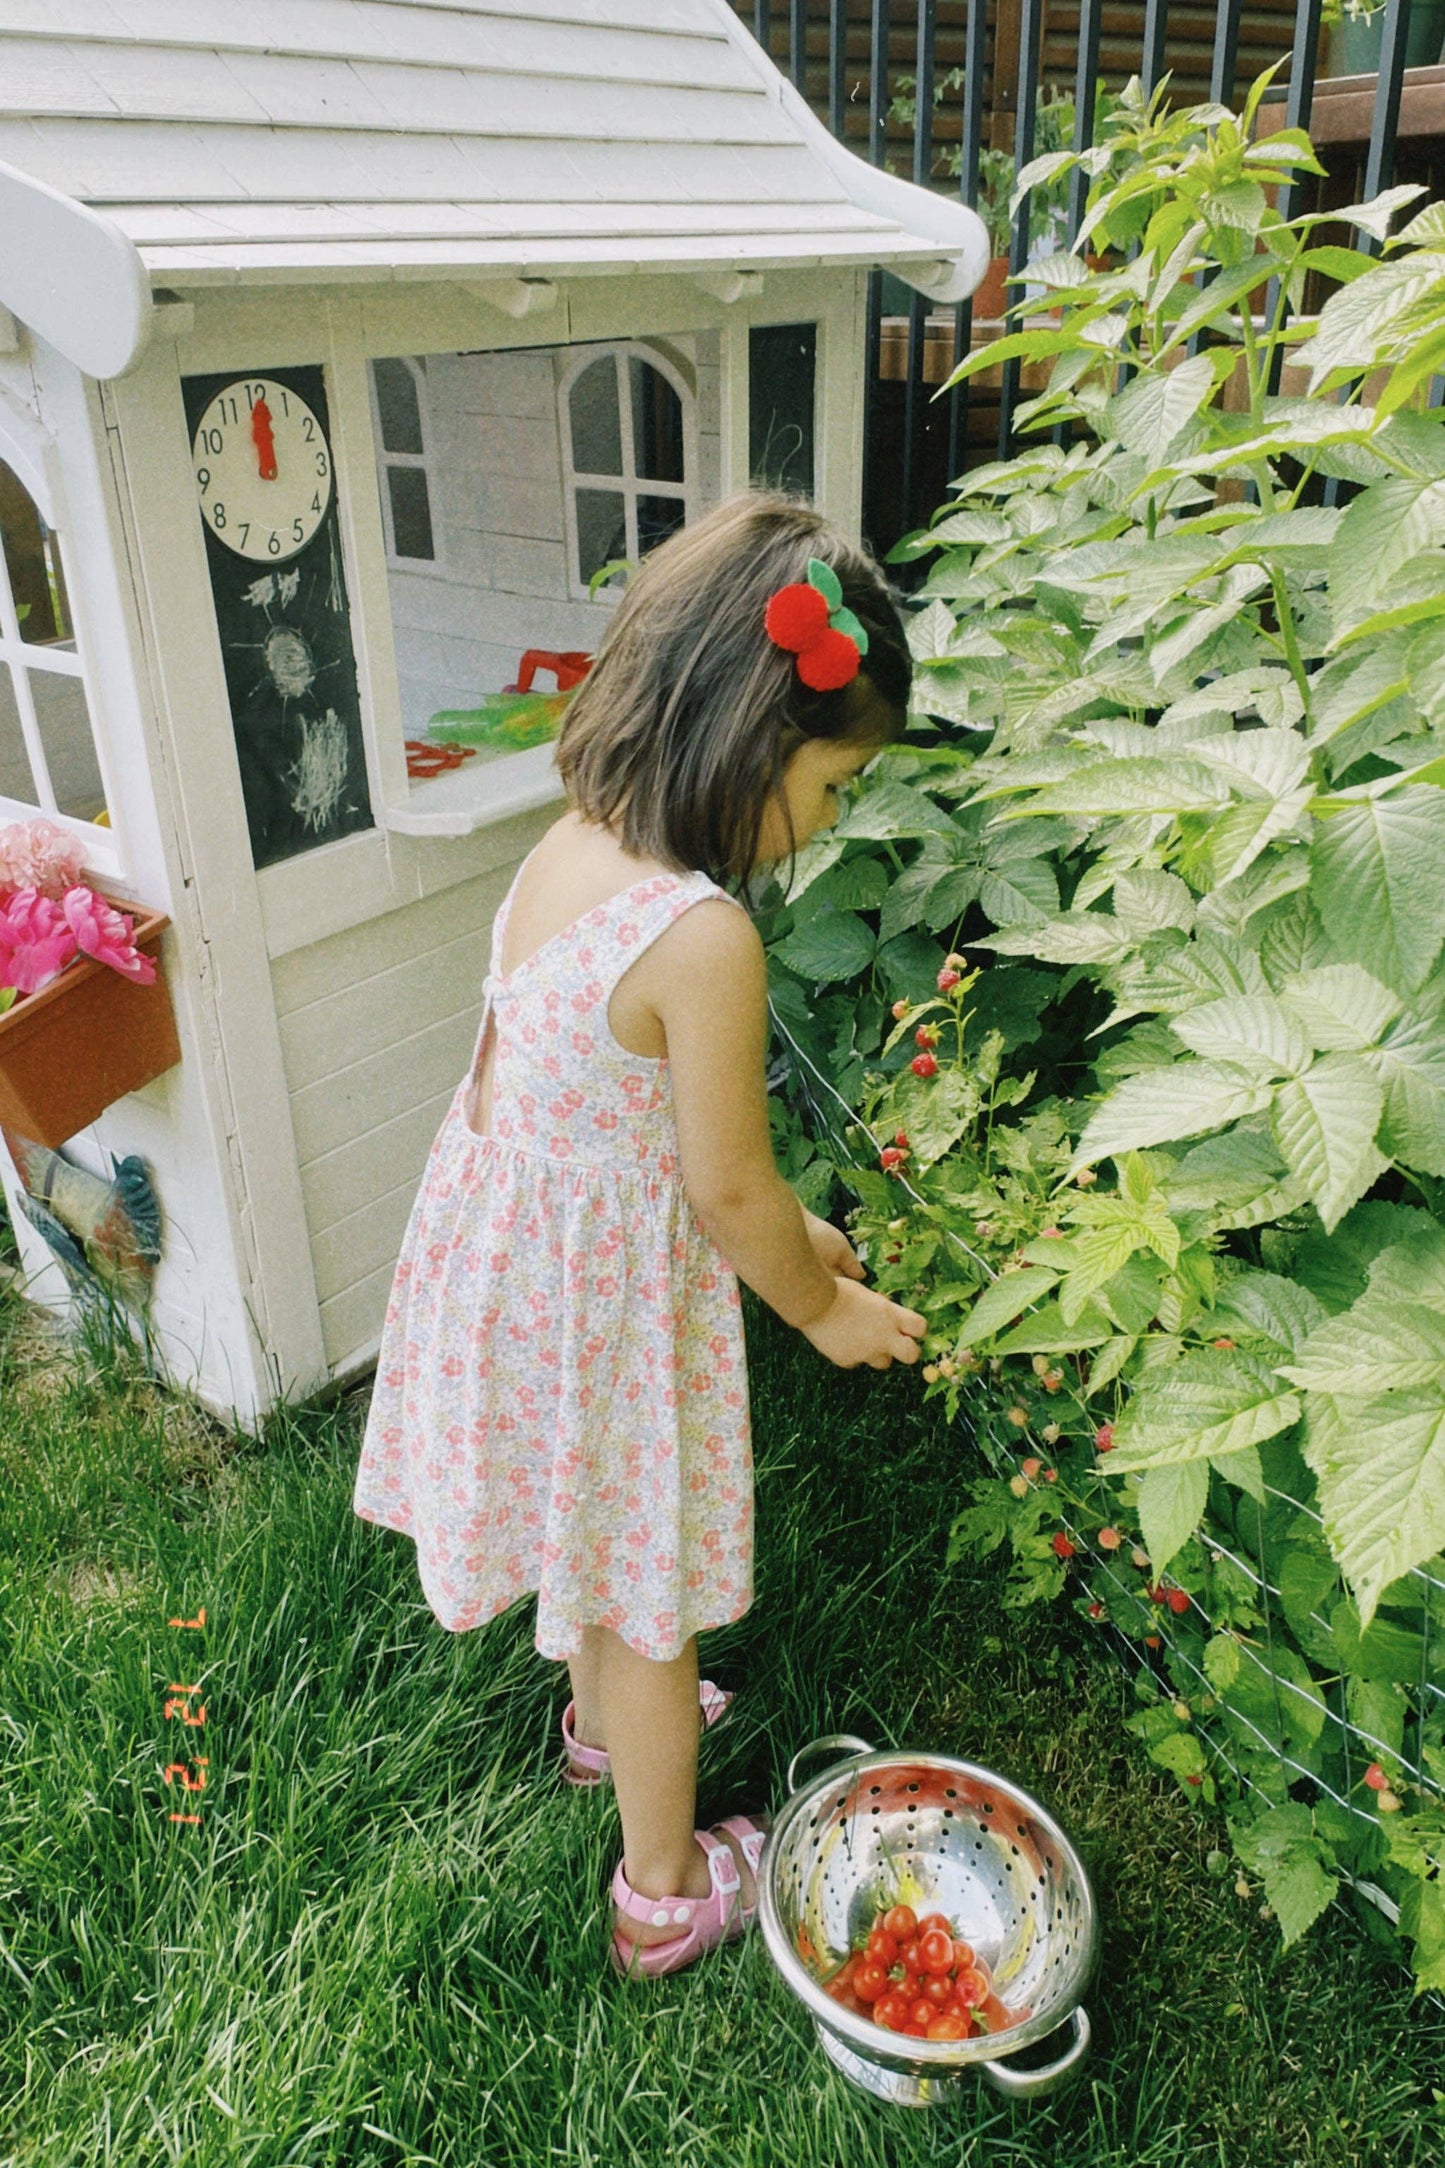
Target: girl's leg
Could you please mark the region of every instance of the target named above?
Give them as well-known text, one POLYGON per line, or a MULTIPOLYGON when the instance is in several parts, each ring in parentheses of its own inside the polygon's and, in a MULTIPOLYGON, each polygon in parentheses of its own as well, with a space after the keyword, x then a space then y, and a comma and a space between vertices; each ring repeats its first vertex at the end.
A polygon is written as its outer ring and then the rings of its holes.
MULTIPOLYGON (((711 1887, 707 1860, 694 1839, 699 1728, 696 1637, 668 1664, 640 1657, 610 1629, 601 1629, 600 1685, 603 1721, 624 1837, 623 1871, 632 1888, 642 1896, 706 1897, 711 1887)), ((673 1939, 686 1930, 639 1925, 618 1915, 615 1923, 626 1937, 646 1943, 673 1939)), ((755 1880, 732 1833, 723 1831, 740 1869, 743 1904, 754 1902, 755 1880)))
POLYGON ((601 1709, 600 1680, 601 1653, 605 1630, 592 1625, 583 1625, 583 1650, 568 1660, 574 1710, 573 1735, 579 1744, 602 1749, 606 1743, 601 1709))

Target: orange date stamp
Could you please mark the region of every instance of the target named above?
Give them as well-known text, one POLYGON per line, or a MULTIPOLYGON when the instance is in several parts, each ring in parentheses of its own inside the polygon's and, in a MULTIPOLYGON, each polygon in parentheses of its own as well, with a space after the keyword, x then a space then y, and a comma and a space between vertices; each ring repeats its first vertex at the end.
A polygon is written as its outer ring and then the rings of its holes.
MULTIPOLYGON (((190 1707, 190 1698, 201 1691, 199 1685, 176 1682, 168 1686, 163 1713, 165 1722, 178 1721, 189 1726, 204 1726, 208 1714, 204 1703, 197 1710, 190 1707)), ((186 1793, 203 1791, 207 1783, 208 1757, 198 1755, 166 1765, 163 1778, 168 1786, 177 1779, 186 1793)), ((203 1630, 206 1622, 206 1612, 203 1605, 194 1619, 170 1618, 167 1622, 171 1627, 187 1630, 203 1630)), ((200 1825, 200 1813, 172 1812, 168 1819, 173 1823, 200 1825)))

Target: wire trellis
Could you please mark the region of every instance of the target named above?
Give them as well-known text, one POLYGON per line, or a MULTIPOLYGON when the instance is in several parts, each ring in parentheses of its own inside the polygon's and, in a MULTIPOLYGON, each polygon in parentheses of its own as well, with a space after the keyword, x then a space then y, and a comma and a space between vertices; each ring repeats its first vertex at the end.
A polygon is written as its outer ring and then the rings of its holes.
MULTIPOLYGON (((1242 1657, 1270 1677, 1278 1732, 1273 1738, 1241 1710, 1231 1706, 1228 1715, 1276 1761, 1344 1811, 1376 1828, 1377 1818, 1350 1798, 1353 1741, 1389 1755, 1411 1770, 1423 1793, 1437 1800, 1445 1797, 1424 1766, 1424 1693, 1445 1699, 1445 1690, 1428 1677, 1431 1613, 1428 1590, 1445 1591, 1445 1583, 1417 1566, 1409 1574, 1425 1584, 1420 1685, 1422 1705, 1416 1710, 1414 1762, 1353 1720, 1345 1703, 1344 1674, 1335 1680, 1343 1707, 1335 1709, 1328 1693, 1317 1687, 1315 1692, 1280 1674, 1275 1661, 1271 1599, 1281 1601, 1280 1589, 1266 1577, 1263 1503, 1255 1500, 1260 1569, 1227 1547, 1211 1529, 1205 1540, 1207 1555, 1215 1565, 1224 1559, 1256 1589, 1265 1629, 1267 1662, 1241 1634, 1233 1637, 1242 1657), (1341 1795, 1322 1775, 1304 1766, 1288 1751, 1281 1690, 1294 1694, 1338 1728, 1347 1792, 1341 1795)), ((814 1127, 814 1141, 825 1140, 831 1157, 862 1172, 864 1167, 848 1140, 848 1128, 864 1130, 877 1154, 879 1141, 793 1034, 770 997, 770 1015, 814 1127)), ((1022 1472, 1024 1443, 1044 1454, 1045 1446, 1025 1429, 1003 1439, 993 1429, 997 1416, 980 1389, 980 1385, 961 1384, 975 1441, 995 1471, 1022 1472)), ((1095 1553, 1062 1504, 1056 1508, 1059 1524, 1078 1551, 1088 1553, 1092 1567, 1132 1601, 1137 1593, 1105 1553, 1095 1553)), ((1235 1761, 1217 1735, 1196 1735, 1242 1790, 1276 1805, 1272 1795, 1235 1761)), ((1384 1889, 1339 1867, 1339 1879, 1398 1926, 1399 1906, 1384 1889)), ((1109 1637, 1119 1659, 1135 1670, 1152 1669, 1129 1636, 1109 1620, 1109 1637)), ((1168 1655, 1213 1694, 1213 1683, 1186 1647, 1171 1638, 1168 1655)), ((941 1233, 993 1281, 1000 1277, 988 1261, 946 1226, 941 1233)), ((1266 1481, 1264 1489, 1323 1527, 1320 1512, 1266 1481)), ((892 1177, 916 1204, 927 1204, 905 1173, 896 1169, 892 1177)), ((1209 1613, 1191 1594, 1188 1605, 1211 1625, 1209 1613)), ((1330 1623, 1312 1608, 1308 1618, 1328 1633, 1330 1623)), ((1445 2011, 1445 1996, 1430 1990, 1430 2001, 1445 2011)), ((1350 1915, 1337 1894, 1332 1908, 1350 1915)))

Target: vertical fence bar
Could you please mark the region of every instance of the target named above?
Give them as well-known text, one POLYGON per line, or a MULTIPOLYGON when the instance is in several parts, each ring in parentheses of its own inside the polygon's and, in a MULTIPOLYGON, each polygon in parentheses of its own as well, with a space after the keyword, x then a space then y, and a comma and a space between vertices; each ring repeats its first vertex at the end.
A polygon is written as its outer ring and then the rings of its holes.
POLYGON ((829 124, 831 132, 840 142, 844 140, 846 127, 847 0, 830 0, 829 31, 829 124))
POLYGON ((790 75, 795 86, 802 93, 806 93, 807 39, 807 0, 791 0, 790 17, 790 75))
MULTIPOLYGON (((1311 119, 1316 76, 1322 0, 1297 0, 1286 108, 1286 127, 1308 129, 1311 119)), ((1287 222, 1296 215, 1301 191, 1299 179, 1291 179, 1279 190, 1278 209, 1281 220, 1287 222)), ((1272 277, 1266 293, 1265 324, 1272 325, 1278 312, 1282 324, 1289 311, 1280 312, 1279 279, 1272 277)), ((1284 356, 1282 346, 1271 355, 1266 390, 1272 396, 1278 392, 1284 356)))
MULTIPOLYGON (((1363 200, 1368 201, 1392 184, 1407 42, 1410 24, 1411 0, 1389 0, 1385 16, 1380 62, 1364 180, 1363 200)), ((1360 245, 1367 253, 1377 253, 1379 246, 1370 235, 1361 234, 1360 245)))
MULTIPOLYGON (((965 76, 961 131, 960 193, 965 204, 976 209, 983 119, 983 92, 986 39, 986 0, 968 0, 964 71, 965 76)), ((962 474, 966 459, 969 386, 965 383, 949 392, 949 474, 951 479, 962 474)), ((972 300, 967 298, 956 307, 954 343, 955 368, 972 347, 972 300)))
MULTIPOLYGON (((1073 148, 1077 154, 1089 149, 1093 142, 1094 111, 1099 69, 1099 53, 1103 0, 1081 0, 1078 56, 1075 86, 1075 120, 1073 148)), ((1068 243, 1072 247, 1080 230, 1090 178, 1081 167, 1070 175, 1068 207, 1068 243)))
MULTIPOLYGON (((917 505, 920 444, 924 412, 927 322, 930 305, 927 295, 914 291, 910 300, 900 515, 901 532, 909 532, 913 527, 917 505)), ((931 178, 935 68, 936 0, 917 0, 918 12, 915 61, 916 91, 912 178, 917 186, 928 187, 931 178)))
MULTIPOLYGON (((1020 173, 1033 157, 1035 134, 1043 0, 1022 0, 1015 142, 1015 172, 1020 173)), ((999 458, 1004 461, 1012 455, 1013 417, 1020 384, 1020 363, 1016 355, 1003 363, 1000 393, 999 458)), ((1012 220, 1009 257, 1010 275, 1021 273, 1029 257, 1030 197, 1026 195, 1019 204, 1012 220)), ((1010 288, 1010 301, 1020 298, 1017 292, 1010 288)))
POLYGON ((1219 0, 1211 67, 1210 100, 1233 108, 1234 85, 1237 63, 1242 0, 1219 0))
MULTIPOLYGON (((889 0, 872 0, 870 34, 869 161, 881 168, 885 165, 888 105, 889 0)), ((865 501, 875 466, 878 434, 877 423, 881 366, 881 321, 882 273, 876 269, 870 271, 868 284, 863 465, 865 501)))
POLYGON ((754 36, 766 54, 770 50, 771 26, 771 11, 770 0, 755 0, 754 9, 754 36))
POLYGON ((1146 0, 1143 47, 1141 62, 1141 81, 1146 97, 1152 93, 1164 72, 1169 0, 1146 0))

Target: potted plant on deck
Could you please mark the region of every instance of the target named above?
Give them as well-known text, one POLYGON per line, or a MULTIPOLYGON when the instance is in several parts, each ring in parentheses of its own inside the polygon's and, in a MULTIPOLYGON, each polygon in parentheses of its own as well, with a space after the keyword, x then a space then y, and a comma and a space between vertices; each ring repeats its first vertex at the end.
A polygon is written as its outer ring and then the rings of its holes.
POLYGON ((160 1076, 181 1058, 169 995, 156 959, 160 938, 169 921, 156 913, 130 914, 79 878, 84 849, 68 832, 46 819, 0 827, 0 1125, 54 1149, 91 1122, 112 1102, 160 1076))

